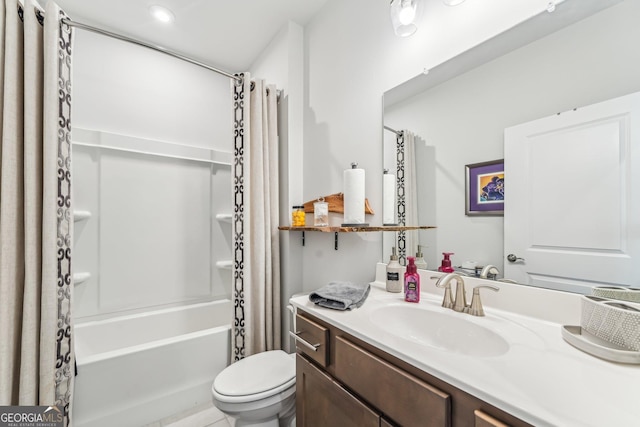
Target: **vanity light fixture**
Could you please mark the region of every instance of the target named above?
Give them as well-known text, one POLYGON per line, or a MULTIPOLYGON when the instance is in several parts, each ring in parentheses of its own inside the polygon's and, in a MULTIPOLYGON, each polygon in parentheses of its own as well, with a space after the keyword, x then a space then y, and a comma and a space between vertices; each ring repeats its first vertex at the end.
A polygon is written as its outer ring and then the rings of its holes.
POLYGON ((153 5, 149 7, 149 13, 156 19, 161 22, 165 23, 169 23, 175 21, 175 16, 170 10, 165 7, 158 5, 153 5))
POLYGON ((464 2, 466 0, 443 0, 443 3, 448 6, 456 6, 464 2))
POLYGON ((391 0, 390 7, 390 15, 395 34, 402 37, 407 37, 415 33, 417 29, 415 24, 416 12, 418 0, 391 0))

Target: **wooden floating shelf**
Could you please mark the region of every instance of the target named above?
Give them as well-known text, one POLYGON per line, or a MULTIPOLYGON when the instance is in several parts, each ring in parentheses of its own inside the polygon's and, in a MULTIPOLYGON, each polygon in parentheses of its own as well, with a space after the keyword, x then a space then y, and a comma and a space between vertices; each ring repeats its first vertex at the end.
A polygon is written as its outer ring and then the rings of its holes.
POLYGON ((295 227, 293 226, 279 226, 278 229, 282 231, 302 231, 302 245, 305 245, 305 231, 315 232, 334 233, 334 249, 338 251, 338 234, 341 233, 364 232, 374 232, 397 231, 405 231, 429 229, 435 229, 435 226, 389 226, 364 226, 360 227, 352 226, 347 227, 339 226, 330 227, 300 226, 295 227))
POLYGON ((338 226, 330 227, 300 226, 296 227, 290 226, 281 226, 277 229, 284 231, 303 231, 326 232, 367 232, 390 231, 404 231, 428 229, 432 229, 437 228, 434 226, 374 226, 356 227, 352 226, 346 227, 338 226))

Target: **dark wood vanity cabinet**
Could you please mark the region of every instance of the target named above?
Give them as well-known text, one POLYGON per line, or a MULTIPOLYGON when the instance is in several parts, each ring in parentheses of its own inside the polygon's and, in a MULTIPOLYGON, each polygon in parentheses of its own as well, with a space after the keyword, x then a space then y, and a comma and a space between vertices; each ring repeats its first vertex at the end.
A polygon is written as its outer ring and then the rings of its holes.
POLYGON ((304 357, 298 354, 296 358, 297 381, 296 390, 297 396, 303 396, 297 399, 297 425, 309 427, 334 426, 353 427, 378 427, 380 423, 380 414, 361 401, 326 373, 322 371, 304 357))
POLYGON ((300 310, 296 318, 298 336, 307 343, 296 341, 297 356, 296 415, 297 427, 401 426, 448 427, 518 427, 530 425, 406 363, 300 310))

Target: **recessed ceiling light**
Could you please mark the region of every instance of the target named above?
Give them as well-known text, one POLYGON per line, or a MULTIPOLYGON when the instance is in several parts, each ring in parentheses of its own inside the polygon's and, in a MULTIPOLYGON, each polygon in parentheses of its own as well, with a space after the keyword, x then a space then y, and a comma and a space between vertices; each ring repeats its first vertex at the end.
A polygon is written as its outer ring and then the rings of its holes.
POLYGON ((152 5, 149 9, 149 13, 156 19, 161 22, 167 23, 175 21, 175 15, 168 9, 162 6, 158 5, 152 5))
POLYGON ((448 6, 455 6, 460 4, 464 2, 466 0, 443 0, 443 3, 448 6))

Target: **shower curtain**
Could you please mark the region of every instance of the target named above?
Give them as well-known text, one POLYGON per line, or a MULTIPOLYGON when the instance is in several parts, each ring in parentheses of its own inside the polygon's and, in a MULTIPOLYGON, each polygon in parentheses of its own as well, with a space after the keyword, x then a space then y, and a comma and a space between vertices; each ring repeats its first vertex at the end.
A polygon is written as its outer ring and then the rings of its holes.
POLYGON ((281 348, 280 319, 280 282, 278 222, 279 218, 278 175, 277 94, 274 86, 259 80, 250 83, 250 73, 244 73, 242 82, 233 81, 234 111, 234 162, 233 169, 235 210, 233 223, 234 245, 234 287, 233 291, 234 305, 234 317, 232 339, 232 360, 236 361, 253 354, 281 348))
POLYGON ((47 3, 46 14, 40 11, 33 0, 25 0, 23 9, 16 0, 5 0, 0 5, 2 16, 0 87, 2 102, 0 161, 0 344, 0 405, 55 405, 64 412, 67 426, 73 384, 74 360, 71 342, 71 304, 72 280, 71 260, 72 224, 70 170, 70 125, 71 29, 60 20, 67 16, 52 2, 47 3))
MULTIPOLYGON (((418 225, 417 190, 415 159, 415 135, 411 132, 407 130, 403 130, 397 137, 397 173, 398 221, 399 225, 418 225)), ((400 231, 398 234, 398 254, 400 262, 406 266, 406 257, 414 255, 419 243, 417 231, 400 231)))

